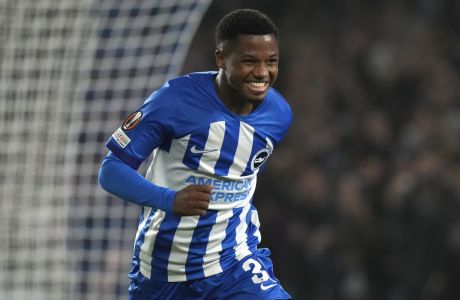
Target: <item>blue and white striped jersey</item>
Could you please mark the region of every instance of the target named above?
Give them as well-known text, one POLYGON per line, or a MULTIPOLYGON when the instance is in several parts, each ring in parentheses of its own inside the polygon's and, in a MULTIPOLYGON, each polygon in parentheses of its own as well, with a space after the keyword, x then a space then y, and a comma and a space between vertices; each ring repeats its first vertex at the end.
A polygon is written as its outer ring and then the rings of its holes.
POLYGON ((283 137, 292 120, 292 115, 289 105, 279 93, 271 89, 262 103, 250 114, 243 116, 237 115, 230 111, 218 97, 213 82, 216 72, 201 72, 179 77, 169 81, 151 95, 141 107, 128 118, 107 143, 107 147, 135 169, 153 152, 154 157, 146 175, 147 179, 158 185, 178 191, 190 184, 212 184, 213 188, 208 213, 203 216, 180 217, 155 208, 143 207, 135 242, 131 277, 140 271, 143 276, 152 280, 174 282, 198 279, 220 273, 254 251, 260 241, 259 224, 257 212, 252 203, 258 173, 266 160, 283 137))

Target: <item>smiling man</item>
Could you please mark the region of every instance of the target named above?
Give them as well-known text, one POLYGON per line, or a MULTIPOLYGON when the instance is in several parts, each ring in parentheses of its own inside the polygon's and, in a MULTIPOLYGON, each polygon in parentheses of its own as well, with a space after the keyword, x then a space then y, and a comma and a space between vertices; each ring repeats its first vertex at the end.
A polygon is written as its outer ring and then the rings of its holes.
POLYGON ((253 198, 258 174, 271 154, 282 139, 291 123, 292 113, 286 101, 272 86, 277 77, 279 56, 277 27, 265 14, 253 9, 240 9, 225 15, 217 25, 215 60, 220 71, 193 73, 170 80, 148 98, 143 105, 133 112, 115 132, 106 144, 110 151, 102 163, 98 179, 103 188, 123 199, 143 206, 136 236, 130 276, 129 299, 291 299, 274 275, 269 250, 257 247, 260 242, 259 221, 253 198), (140 164, 153 152, 154 157, 145 178, 136 171, 140 164))
POLYGON ((277 77, 278 71, 279 49, 278 45, 277 32, 259 35, 236 33, 235 29, 227 28, 227 31, 218 31, 216 39, 217 44, 216 57, 216 63, 219 68, 219 72, 215 80, 218 94, 224 103, 235 113, 245 115, 253 111, 263 101, 277 77))

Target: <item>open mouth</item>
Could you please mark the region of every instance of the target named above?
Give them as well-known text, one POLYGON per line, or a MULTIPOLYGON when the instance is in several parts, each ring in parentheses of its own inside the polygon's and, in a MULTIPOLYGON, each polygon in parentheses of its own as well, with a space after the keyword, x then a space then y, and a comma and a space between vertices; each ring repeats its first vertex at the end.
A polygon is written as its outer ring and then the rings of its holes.
POLYGON ((252 91, 259 92, 263 92, 267 89, 268 85, 268 82, 259 82, 251 81, 253 82, 248 82, 247 84, 252 91))

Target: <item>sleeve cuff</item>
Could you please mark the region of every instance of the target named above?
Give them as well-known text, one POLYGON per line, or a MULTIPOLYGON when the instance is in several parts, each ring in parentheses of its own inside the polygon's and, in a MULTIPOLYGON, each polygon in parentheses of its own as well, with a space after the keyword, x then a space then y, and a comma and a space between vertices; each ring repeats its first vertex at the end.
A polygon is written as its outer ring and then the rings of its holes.
POLYGON ((165 212, 174 214, 174 201, 176 193, 174 190, 166 188, 163 197, 163 207, 159 209, 161 209, 165 211, 165 212))
POLYGON ((123 151, 118 147, 116 146, 114 141, 111 139, 109 139, 106 144, 106 147, 116 156, 126 164, 130 166, 132 168, 136 170, 138 169, 142 162, 142 160, 138 159, 135 158, 123 151))

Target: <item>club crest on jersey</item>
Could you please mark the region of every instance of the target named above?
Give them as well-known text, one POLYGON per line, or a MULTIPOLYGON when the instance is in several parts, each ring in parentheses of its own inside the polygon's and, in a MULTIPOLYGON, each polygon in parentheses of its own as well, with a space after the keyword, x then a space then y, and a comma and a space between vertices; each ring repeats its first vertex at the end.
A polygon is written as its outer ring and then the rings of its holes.
POLYGON ((142 112, 140 111, 136 111, 129 115, 123 123, 122 128, 125 132, 134 128, 138 125, 142 118, 142 112))
POLYGON ((260 167, 268 158, 272 153, 274 148, 273 144, 269 138, 266 138, 266 148, 262 149, 255 153, 255 154, 252 159, 251 163, 251 167, 252 171, 253 171, 260 167))
POLYGON ((267 159, 271 153, 269 149, 265 148, 263 149, 258 151, 253 157, 251 164, 251 168, 253 171, 262 165, 267 159))

